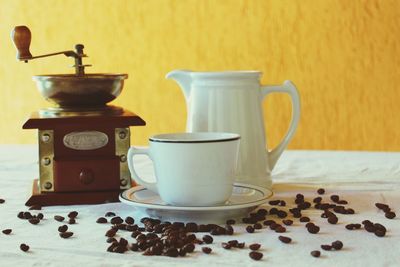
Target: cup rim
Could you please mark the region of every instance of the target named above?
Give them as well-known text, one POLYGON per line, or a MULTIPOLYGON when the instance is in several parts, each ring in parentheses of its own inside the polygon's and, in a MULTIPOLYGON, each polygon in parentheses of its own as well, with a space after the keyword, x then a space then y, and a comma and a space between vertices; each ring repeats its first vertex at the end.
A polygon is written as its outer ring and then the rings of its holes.
POLYGON ((182 133, 173 133, 161 134, 155 135, 149 138, 149 142, 170 143, 204 143, 221 142, 234 141, 240 139, 240 135, 235 133, 219 132, 186 132, 182 133))

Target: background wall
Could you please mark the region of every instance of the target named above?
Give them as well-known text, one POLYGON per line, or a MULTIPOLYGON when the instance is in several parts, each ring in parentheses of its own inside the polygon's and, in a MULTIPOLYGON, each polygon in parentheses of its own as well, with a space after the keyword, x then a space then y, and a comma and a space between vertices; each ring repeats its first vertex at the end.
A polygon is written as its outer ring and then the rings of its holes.
MULTIPOLYGON (((20 129, 30 112, 50 106, 37 92, 31 76, 36 74, 73 72, 71 60, 62 56, 32 61, 27 64, 15 61, 15 50, 8 34, 15 25, 28 25, 32 33, 31 51, 34 55, 71 49, 77 43, 83 43, 89 58, 84 61, 93 65, 88 72, 121 72, 130 74, 124 91, 113 104, 120 105, 137 113, 147 121, 147 126, 133 129, 133 144, 146 144, 149 135, 162 132, 185 131, 186 111, 183 95, 175 82, 163 78, 168 71, 181 68, 197 70, 228 70, 255 69, 264 72, 262 83, 275 84, 289 78, 298 86, 302 100, 302 118, 297 132, 289 147, 295 149, 400 150, 400 1, 394 0, 349 1, 345 0, 181 0, 70 0, 66 1, 46 0, 0 0, 0 143, 36 143, 36 131, 20 129)), ((276 145, 287 129, 290 117, 290 102, 287 96, 272 95, 264 103, 269 147, 276 145)))

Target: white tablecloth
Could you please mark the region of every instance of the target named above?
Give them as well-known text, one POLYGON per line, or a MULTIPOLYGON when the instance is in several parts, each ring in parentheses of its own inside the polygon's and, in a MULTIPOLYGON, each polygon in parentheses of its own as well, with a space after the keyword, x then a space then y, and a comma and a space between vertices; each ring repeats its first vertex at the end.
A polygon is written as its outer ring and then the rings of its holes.
MULTIPOLYGON (((284 244, 278 240, 278 234, 268 229, 259 230, 252 234, 247 234, 244 229, 245 224, 236 224, 234 236, 216 236, 212 245, 213 253, 209 255, 202 254, 198 245, 195 252, 183 258, 172 258, 161 256, 144 256, 139 253, 130 251, 123 254, 105 252, 108 245, 103 234, 110 226, 95 223, 96 219, 109 211, 113 211, 122 217, 131 216, 138 220, 142 216, 130 206, 120 203, 96 205, 46 207, 41 210, 46 219, 37 225, 32 225, 25 221, 17 218, 17 212, 27 210, 24 204, 30 194, 32 179, 38 176, 37 154, 36 146, 10 145, 0 145, 0 197, 7 201, 0 205, 0 230, 12 228, 13 232, 9 235, 0 234, 0 266, 99 266, 292 266, 400 266, 400 225, 398 217, 390 221, 374 206, 375 202, 387 203, 395 212, 400 213, 400 153, 373 152, 317 151, 285 151, 273 172, 274 182, 274 199, 284 199, 291 207, 295 195, 302 192, 309 201, 316 196, 316 189, 323 186, 327 191, 324 198, 328 199, 331 194, 337 194, 349 202, 349 206, 356 210, 356 215, 338 215, 340 222, 336 225, 327 224, 326 219, 320 218, 320 211, 309 209, 302 214, 311 217, 312 221, 321 227, 321 231, 315 235, 309 234, 302 223, 295 219, 294 225, 287 227, 288 231, 284 235, 293 238, 292 244, 284 244), (221 242, 236 239, 247 244, 256 242, 262 244, 263 260, 256 262, 248 257, 249 248, 225 250, 221 247, 221 242), (79 211, 78 224, 69 226, 75 235, 69 239, 60 239, 57 229, 61 224, 52 218, 56 214, 65 216, 72 210, 79 211), (366 219, 383 224, 389 230, 383 239, 363 230, 350 231, 345 229, 347 223, 359 223, 366 219), (319 248, 321 244, 327 244, 340 239, 345 245, 341 251, 324 251, 319 248), (30 246, 29 254, 20 251, 19 246, 23 242, 30 246), (318 258, 310 257, 310 252, 317 249, 321 250, 322 256, 318 258)), ((143 173, 151 173, 151 165, 147 159, 139 158, 137 164, 143 173)), ((124 233, 120 231, 119 235, 133 241, 128 232, 124 233)), ((269 217, 278 221, 275 216, 269 217)))

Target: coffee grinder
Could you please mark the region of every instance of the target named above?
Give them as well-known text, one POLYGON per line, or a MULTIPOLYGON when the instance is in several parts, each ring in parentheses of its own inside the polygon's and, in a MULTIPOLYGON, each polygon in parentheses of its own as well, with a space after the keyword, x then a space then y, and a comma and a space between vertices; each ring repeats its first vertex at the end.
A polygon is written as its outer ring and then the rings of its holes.
POLYGON ((116 202, 121 191, 131 187, 131 178, 127 163, 127 152, 130 146, 130 126, 140 126, 145 125, 145 121, 135 114, 120 107, 106 104, 113 100, 121 93, 127 74, 85 74, 85 67, 91 66, 82 64, 82 58, 86 56, 83 51, 84 45, 77 44, 74 51, 65 51, 37 56, 32 56, 29 50, 31 39, 31 32, 27 26, 16 26, 12 33, 12 39, 17 49, 17 59, 25 62, 39 58, 58 55, 63 55, 74 58, 75 74, 38 75, 33 77, 42 96, 57 106, 46 108, 32 113, 30 117, 23 125, 23 129, 38 129, 39 161, 39 178, 33 181, 32 195, 25 204, 29 206, 36 205, 47 206, 52 205, 93 204, 109 202, 116 202))

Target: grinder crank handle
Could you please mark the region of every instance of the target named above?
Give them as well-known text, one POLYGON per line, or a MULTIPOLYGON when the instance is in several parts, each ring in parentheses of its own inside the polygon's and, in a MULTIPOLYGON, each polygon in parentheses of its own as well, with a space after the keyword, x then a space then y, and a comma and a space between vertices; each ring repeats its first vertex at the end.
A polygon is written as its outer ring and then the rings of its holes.
POLYGON ((33 57, 29 50, 30 45, 31 41, 31 33, 28 27, 24 26, 16 26, 11 33, 11 37, 15 46, 17 50, 17 56, 16 54, 17 59, 22 61, 22 60, 26 62, 30 59, 34 58, 33 57))

